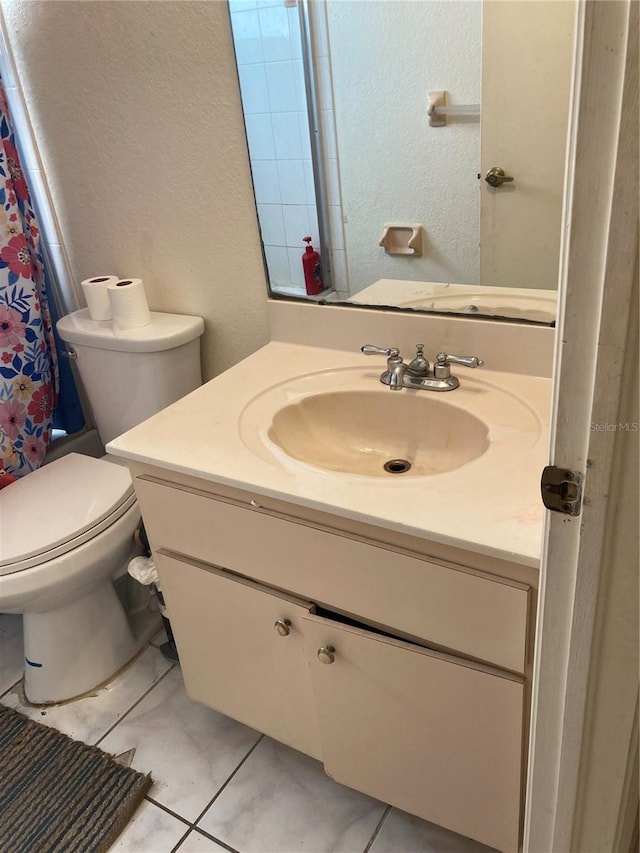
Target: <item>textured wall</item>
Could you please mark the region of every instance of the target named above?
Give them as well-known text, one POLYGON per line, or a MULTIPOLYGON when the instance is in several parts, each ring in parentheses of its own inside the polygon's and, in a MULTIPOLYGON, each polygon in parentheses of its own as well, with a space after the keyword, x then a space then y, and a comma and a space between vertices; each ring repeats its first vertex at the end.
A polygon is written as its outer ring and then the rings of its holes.
POLYGON ((151 309, 199 315, 206 319, 203 366, 207 379, 232 365, 267 341, 266 290, 226 2, 55 2, 3 0, 2 7, 12 48, 56 208, 75 281, 103 272, 144 278, 151 309))
POLYGON ((386 3, 363 0, 333 0, 327 5, 345 233, 350 291, 354 293, 381 278, 468 283, 477 283, 479 268, 479 192, 480 122, 449 118, 447 127, 430 128, 427 114, 428 90, 447 89, 451 104, 479 104, 481 77, 481 3, 476 0, 430 0, 396 0, 386 3), (386 222, 422 223, 427 235, 422 259, 387 255, 377 245, 386 222))

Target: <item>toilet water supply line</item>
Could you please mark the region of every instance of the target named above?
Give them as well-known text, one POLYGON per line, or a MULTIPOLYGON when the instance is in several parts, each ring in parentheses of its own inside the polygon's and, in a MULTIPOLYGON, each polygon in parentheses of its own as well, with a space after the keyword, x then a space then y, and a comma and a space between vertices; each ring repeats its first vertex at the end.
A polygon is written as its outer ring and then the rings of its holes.
POLYGON ((161 589, 158 575, 143 522, 139 526, 134 535, 135 542, 145 551, 145 555, 133 558, 128 565, 128 574, 139 583, 144 586, 150 586, 158 606, 167 636, 167 642, 160 646, 160 650, 164 657, 178 663, 179 658, 164 599, 161 589))
POLYGON ((151 556, 137 556, 130 561, 128 565, 128 574, 143 586, 151 586, 153 591, 156 595, 161 615, 165 618, 168 618, 166 608, 159 584, 159 578, 153 557, 151 556))

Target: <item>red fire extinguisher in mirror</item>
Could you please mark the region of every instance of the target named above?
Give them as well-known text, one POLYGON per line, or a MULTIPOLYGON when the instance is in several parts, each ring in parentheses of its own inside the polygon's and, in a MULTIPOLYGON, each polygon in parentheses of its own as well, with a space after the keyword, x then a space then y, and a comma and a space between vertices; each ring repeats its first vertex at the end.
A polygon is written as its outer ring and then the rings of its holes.
POLYGON ((320 294, 323 290, 322 275, 320 259, 320 255, 311 245, 311 236, 307 236, 302 239, 307 245, 303 254, 302 258, 305 286, 307 295, 315 295, 320 294))

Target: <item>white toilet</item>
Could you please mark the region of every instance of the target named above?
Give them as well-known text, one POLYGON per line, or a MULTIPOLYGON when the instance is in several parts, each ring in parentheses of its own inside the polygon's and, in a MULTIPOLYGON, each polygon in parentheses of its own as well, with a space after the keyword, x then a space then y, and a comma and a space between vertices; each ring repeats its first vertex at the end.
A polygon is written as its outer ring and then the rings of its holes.
MULTIPOLYGON (((157 619, 139 607, 126 607, 113 582, 125 574, 130 558, 141 551, 133 539, 140 517, 128 468, 110 457, 95 458, 71 452, 0 491, 0 613, 24 613, 25 694, 32 703, 54 703, 77 697, 105 681, 131 659, 157 628, 157 619)), ((152 312, 150 325, 122 332, 114 330, 110 322, 91 321, 87 308, 62 318, 57 325, 61 338, 69 344, 69 356, 75 358, 103 445, 201 385, 200 341, 205 326, 201 318, 152 312)))

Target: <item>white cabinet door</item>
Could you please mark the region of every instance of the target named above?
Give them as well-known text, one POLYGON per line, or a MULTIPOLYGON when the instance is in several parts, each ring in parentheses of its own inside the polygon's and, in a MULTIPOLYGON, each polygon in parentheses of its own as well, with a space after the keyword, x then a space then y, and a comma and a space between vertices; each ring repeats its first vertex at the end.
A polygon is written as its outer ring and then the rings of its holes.
POLYGON ((524 684, 519 678, 484 670, 465 661, 320 617, 307 614, 304 629, 316 701, 325 770, 335 780, 457 832, 504 851, 517 851, 520 820, 524 684))
POLYGON ((302 633, 302 618, 313 607, 309 603, 273 591, 198 562, 172 556, 160 550, 156 555, 160 580, 177 646, 187 692, 190 697, 309 755, 321 758, 313 696, 302 633))

